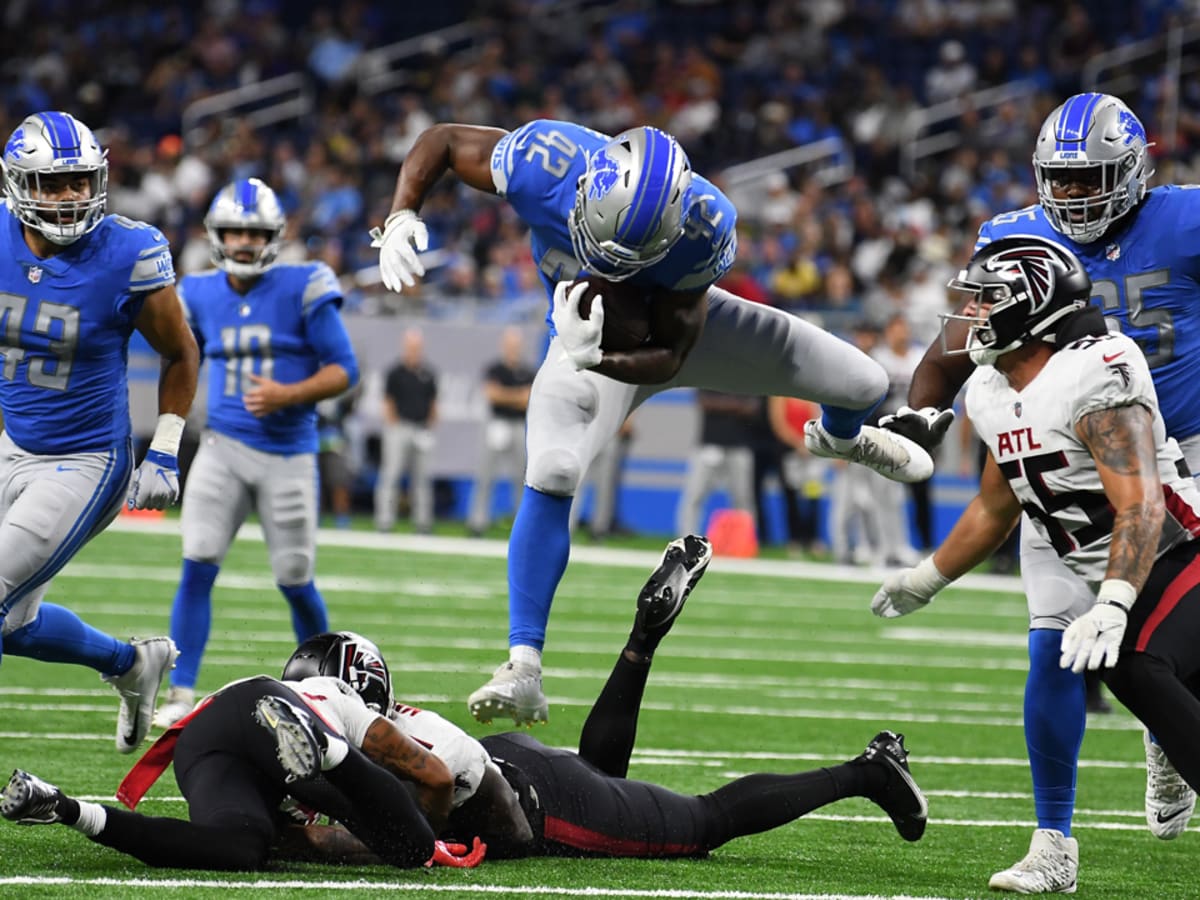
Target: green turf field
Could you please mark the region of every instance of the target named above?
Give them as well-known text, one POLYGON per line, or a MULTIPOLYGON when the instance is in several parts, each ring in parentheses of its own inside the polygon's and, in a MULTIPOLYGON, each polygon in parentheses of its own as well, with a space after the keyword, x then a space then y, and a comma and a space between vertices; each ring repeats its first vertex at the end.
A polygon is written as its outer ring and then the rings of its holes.
MULTIPOLYGON (((149 869, 60 826, 23 828, 0 820, 0 897, 248 896, 270 898, 391 894, 439 897, 786 898, 972 898, 989 896, 987 877, 1025 854, 1034 822, 1021 725, 1025 613, 1011 581, 947 591, 929 610, 886 624, 867 610, 874 587, 866 572, 774 561, 734 561, 717 558, 660 651, 648 686, 631 776, 702 793, 737 775, 757 771, 794 771, 851 758, 884 726, 906 733, 914 775, 930 799, 930 826, 921 843, 905 844, 879 809, 863 799, 845 800, 771 833, 735 840, 704 861, 540 860, 487 863, 475 870, 408 871, 287 865, 265 873, 237 875, 149 869)), ((317 577, 330 608, 332 625, 361 631, 376 639, 390 661, 398 697, 437 710, 478 735, 490 730, 470 720, 463 700, 504 657, 507 622, 503 543, 324 532, 317 577)), ((1079 896, 1093 898, 1196 898, 1200 837, 1192 832, 1169 844, 1151 837, 1142 818, 1143 755, 1137 722, 1123 711, 1092 719, 1084 745, 1075 832, 1081 847, 1079 896)), ((107 802, 132 760, 113 748, 116 696, 86 670, 5 657, 0 673, 0 766, 27 768, 79 796, 107 802)), ((552 721, 535 732, 546 743, 573 747, 584 717, 627 633, 637 591, 658 559, 651 551, 580 548, 567 572, 552 615, 546 677, 552 721)), ((165 633, 178 570, 178 538, 172 534, 109 531, 84 550, 57 579, 49 597, 116 635, 165 633)), ((234 548, 216 585, 213 632, 199 687, 208 691, 238 676, 278 671, 293 646, 288 613, 267 568, 264 546, 249 533, 234 548)), ((154 787, 140 810, 157 815, 183 815, 178 790, 169 774, 154 787)))

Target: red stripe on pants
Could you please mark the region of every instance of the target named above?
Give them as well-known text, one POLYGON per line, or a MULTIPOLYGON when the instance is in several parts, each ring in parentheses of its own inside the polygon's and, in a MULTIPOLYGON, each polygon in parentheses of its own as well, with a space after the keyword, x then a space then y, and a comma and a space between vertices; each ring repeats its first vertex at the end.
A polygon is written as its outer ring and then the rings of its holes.
POLYGON ((1143 652, 1156 629, 1177 605, 1184 595, 1200 582, 1200 556, 1197 556, 1171 581, 1156 604, 1154 609, 1139 632, 1135 647, 1136 651, 1143 652))

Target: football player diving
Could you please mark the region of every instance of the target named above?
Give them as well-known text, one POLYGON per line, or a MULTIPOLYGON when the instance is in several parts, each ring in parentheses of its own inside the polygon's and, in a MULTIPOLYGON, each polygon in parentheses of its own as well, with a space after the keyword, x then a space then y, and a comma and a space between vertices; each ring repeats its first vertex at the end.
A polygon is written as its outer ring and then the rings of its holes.
POLYGON ((398 175, 391 212, 382 230, 374 230, 384 285, 399 292, 425 273, 420 256, 430 237, 419 210, 436 181, 447 171, 472 188, 503 196, 529 228, 533 255, 549 298, 550 347, 533 383, 527 411, 527 459, 522 496, 509 541, 509 659, 467 701, 473 716, 486 723, 501 715, 521 724, 548 720, 548 703, 542 688, 542 654, 553 597, 569 559, 571 499, 598 451, 610 442, 631 411, 654 394, 681 385, 742 394, 800 397, 822 403, 822 415, 810 423, 806 440, 813 454, 851 459, 898 481, 920 481, 932 474, 933 461, 921 447, 902 436, 864 425, 888 390, 887 375, 879 364, 846 342, 785 312, 744 300, 713 285, 731 266, 736 253, 735 209, 718 187, 692 171, 686 153, 674 138, 652 127, 636 127, 612 138, 568 121, 535 120, 514 130, 441 123, 420 134, 398 175), (589 287, 573 281, 583 272, 644 288, 649 304, 650 336, 632 351, 612 352, 602 348, 603 299, 594 299, 586 320, 577 308, 589 287))

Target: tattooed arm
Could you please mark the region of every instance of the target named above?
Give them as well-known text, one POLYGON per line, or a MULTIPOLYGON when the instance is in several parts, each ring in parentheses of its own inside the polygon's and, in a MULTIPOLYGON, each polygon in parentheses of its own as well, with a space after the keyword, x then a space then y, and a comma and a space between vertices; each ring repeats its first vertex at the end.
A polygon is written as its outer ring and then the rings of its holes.
POLYGON ((368 728, 361 749, 372 760, 403 780, 411 782, 416 786, 417 801, 436 835, 444 828, 451 810, 454 782, 451 772, 441 759, 402 732, 389 720, 380 715, 368 728))
POLYGON ((1140 592, 1155 560, 1165 514, 1164 495, 1158 472, 1152 413, 1141 405, 1130 405, 1096 411, 1083 416, 1076 425, 1076 432, 1091 453, 1115 516, 1106 578, 1126 581, 1140 592))

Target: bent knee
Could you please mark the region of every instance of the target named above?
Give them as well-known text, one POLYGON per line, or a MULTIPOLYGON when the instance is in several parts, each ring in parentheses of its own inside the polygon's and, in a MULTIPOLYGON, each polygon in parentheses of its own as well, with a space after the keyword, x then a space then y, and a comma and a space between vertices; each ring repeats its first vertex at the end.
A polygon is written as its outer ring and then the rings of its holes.
POLYGON ((313 579, 314 573, 314 560, 311 555, 299 552, 277 554, 272 559, 272 571, 277 584, 284 586, 299 586, 307 583, 313 579))
POLYGON ((583 473, 581 460, 577 454, 569 450, 558 448, 541 453, 529 459, 525 479, 528 486, 543 493, 558 496, 573 496, 583 473))

